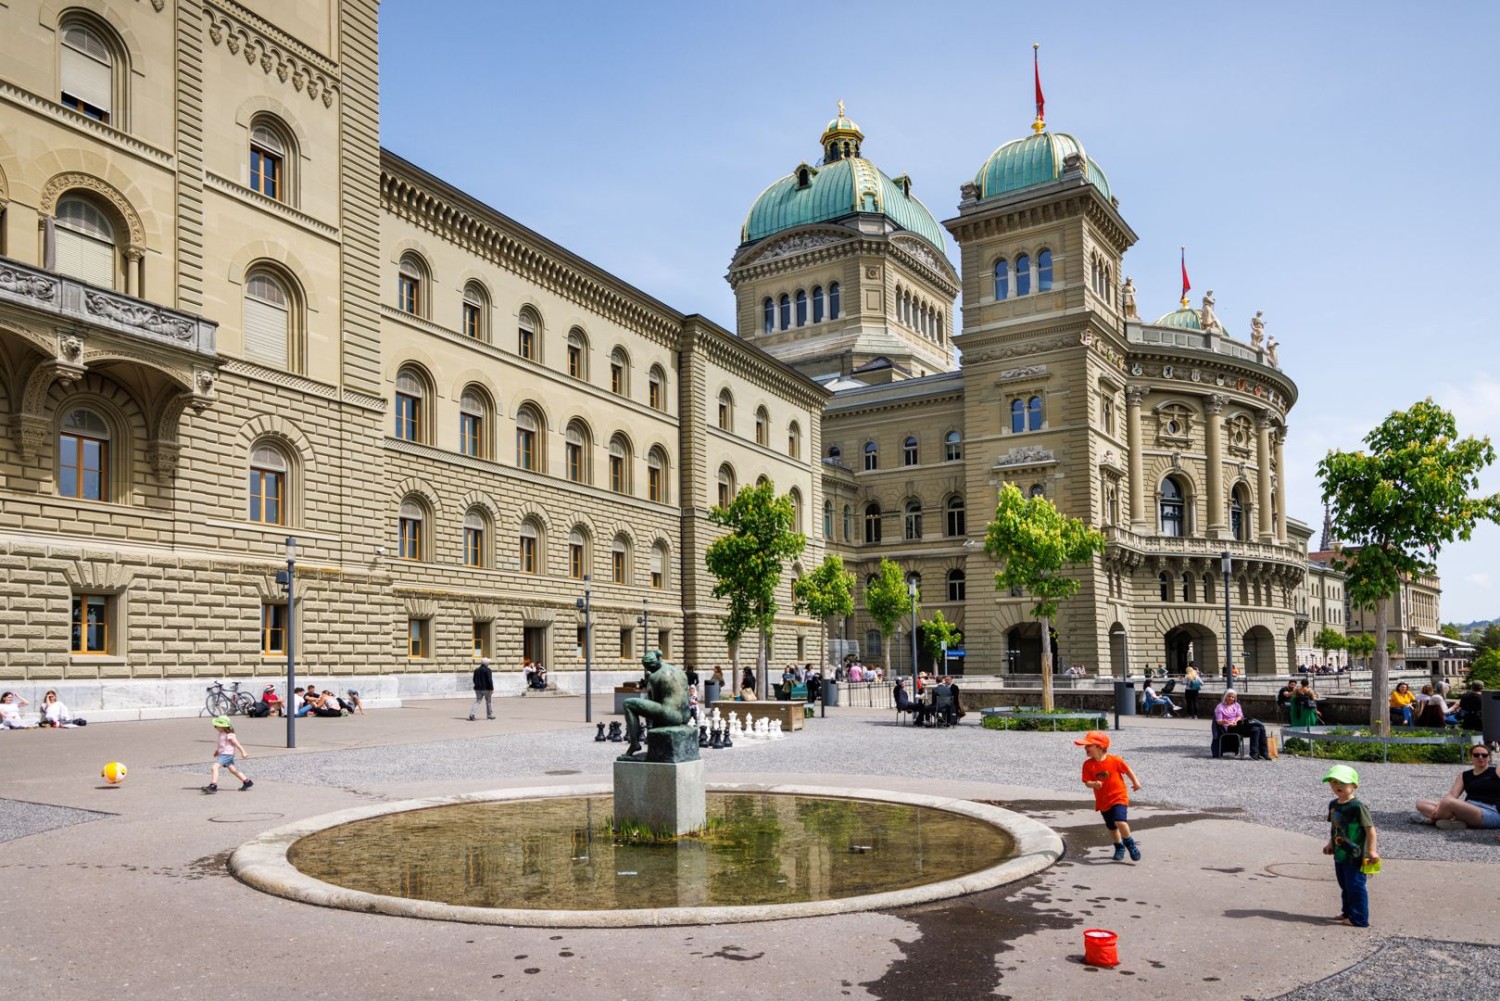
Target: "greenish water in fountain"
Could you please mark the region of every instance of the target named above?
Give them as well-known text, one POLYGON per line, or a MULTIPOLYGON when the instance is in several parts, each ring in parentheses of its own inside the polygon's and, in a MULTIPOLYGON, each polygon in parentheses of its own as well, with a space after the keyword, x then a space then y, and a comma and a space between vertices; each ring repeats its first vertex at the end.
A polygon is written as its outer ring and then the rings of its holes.
POLYGON ((619 844, 609 830, 613 805, 609 795, 450 805, 390 814, 329 828, 296 841, 287 857, 304 874, 334 885, 375 894, 478 907, 583 910, 784 904, 887 892, 954 878, 996 865, 1014 855, 1014 842, 1005 832, 985 822, 942 810, 903 804, 839 798, 766 794, 708 793, 709 829, 702 835, 663 844, 619 844))

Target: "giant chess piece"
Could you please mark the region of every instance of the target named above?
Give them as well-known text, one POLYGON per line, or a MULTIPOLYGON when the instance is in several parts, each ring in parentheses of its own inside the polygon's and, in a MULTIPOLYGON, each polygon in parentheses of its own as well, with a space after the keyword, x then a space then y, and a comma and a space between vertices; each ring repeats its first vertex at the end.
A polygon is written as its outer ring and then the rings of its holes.
POLYGON ((605 734, 605 723, 601 721, 597 725, 597 733, 594 739, 597 742, 606 742, 608 739, 605 734))
POLYGON ((708 727, 705 725, 700 725, 699 728, 700 733, 699 738, 699 744, 700 748, 705 748, 709 746, 708 727))
POLYGON ((624 740, 622 725, 620 721, 612 721, 609 726, 609 733, 607 739, 611 742, 623 742, 624 740))
POLYGON ((724 732, 722 746, 724 748, 730 748, 734 746, 733 740, 732 727, 728 727, 724 732))
POLYGON ((724 732, 718 721, 713 724, 711 741, 709 745, 711 749, 722 749, 724 746, 724 732))

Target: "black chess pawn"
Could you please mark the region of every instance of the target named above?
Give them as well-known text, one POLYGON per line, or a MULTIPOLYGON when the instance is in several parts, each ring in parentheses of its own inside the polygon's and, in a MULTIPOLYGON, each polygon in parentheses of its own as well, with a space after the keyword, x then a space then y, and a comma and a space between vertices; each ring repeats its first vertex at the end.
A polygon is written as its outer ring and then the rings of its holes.
POLYGON ((712 738, 709 746, 713 749, 720 749, 724 747, 723 736, 723 730, 716 722, 712 730, 712 738))
POLYGON ((597 742, 606 742, 608 738, 606 737, 605 732, 606 723, 600 721, 597 725, 597 733, 594 739, 597 742))
POLYGON ((609 726, 608 741, 613 742, 624 742, 621 722, 617 721, 612 721, 609 726))
POLYGON ((723 748, 731 748, 734 746, 729 725, 726 723, 724 727, 723 748))
POLYGON ((708 727, 706 726, 700 726, 700 740, 699 747, 704 748, 709 746, 708 727))

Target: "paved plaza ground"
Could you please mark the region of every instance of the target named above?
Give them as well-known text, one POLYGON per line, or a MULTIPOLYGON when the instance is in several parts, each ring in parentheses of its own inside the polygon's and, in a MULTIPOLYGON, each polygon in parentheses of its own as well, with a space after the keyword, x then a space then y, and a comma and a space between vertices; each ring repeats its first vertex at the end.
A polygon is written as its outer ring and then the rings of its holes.
POLYGON ((864 998, 960 1001, 970 998, 1476 998, 1500 996, 1500 845, 1489 832, 1440 832, 1408 823, 1411 801, 1447 790, 1458 766, 1361 765, 1362 797, 1372 807, 1386 866, 1371 882, 1372 927, 1361 931, 1332 924, 1339 896, 1325 856, 1323 763, 1285 758, 1273 763, 1208 758, 1206 722, 1129 719, 1114 741, 1145 783, 1131 810, 1144 858, 1138 865, 1110 863, 1070 734, 983 732, 973 715, 953 731, 898 726, 890 712, 838 709, 783 741, 706 752, 710 781, 804 781, 826 786, 883 788, 989 801, 1034 816, 1064 836, 1066 855, 1044 873, 987 893, 899 910, 763 923, 647 929, 538 929, 464 925, 323 909, 262 894, 230 878, 224 863, 233 848, 269 827, 350 807, 496 788, 607 781, 618 744, 595 744, 580 698, 503 699, 498 722, 467 722, 467 702, 426 702, 341 720, 299 719, 297 750, 286 750, 284 720, 239 720, 254 790, 202 794, 214 734, 206 718, 98 725, 76 730, 0 732, 0 969, 7 985, 50 998, 588 998, 864 998), (1092 926, 1118 931, 1122 964, 1111 970, 1083 965, 1081 932, 1092 926), (123 785, 109 788, 97 776, 102 763, 115 758, 131 768, 123 785))

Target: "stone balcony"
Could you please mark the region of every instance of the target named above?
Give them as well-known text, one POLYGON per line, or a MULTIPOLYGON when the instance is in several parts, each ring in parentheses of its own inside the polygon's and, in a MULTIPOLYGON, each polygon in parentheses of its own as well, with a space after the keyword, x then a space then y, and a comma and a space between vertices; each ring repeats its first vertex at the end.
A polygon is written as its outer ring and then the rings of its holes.
POLYGON ((87 284, 76 279, 24 265, 7 258, 0 258, 0 306, 20 307, 33 316, 38 313, 52 317, 64 324, 112 332, 135 340, 190 353, 205 361, 216 359, 216 323, 195 315, 175 310, 111 290, 87 284))
POLYGON ((1108 526, 1103 529, 1108 546, 1146 558, 1156 557, 1211 560, 1216 570, 1223 552, 1227 550, 1237 566, 1245 561, 1292 567, 1304 573, 1305 554, 1290 545, 1268 544, 1196 537, 1144 536, 1117 526, 1108 526))

